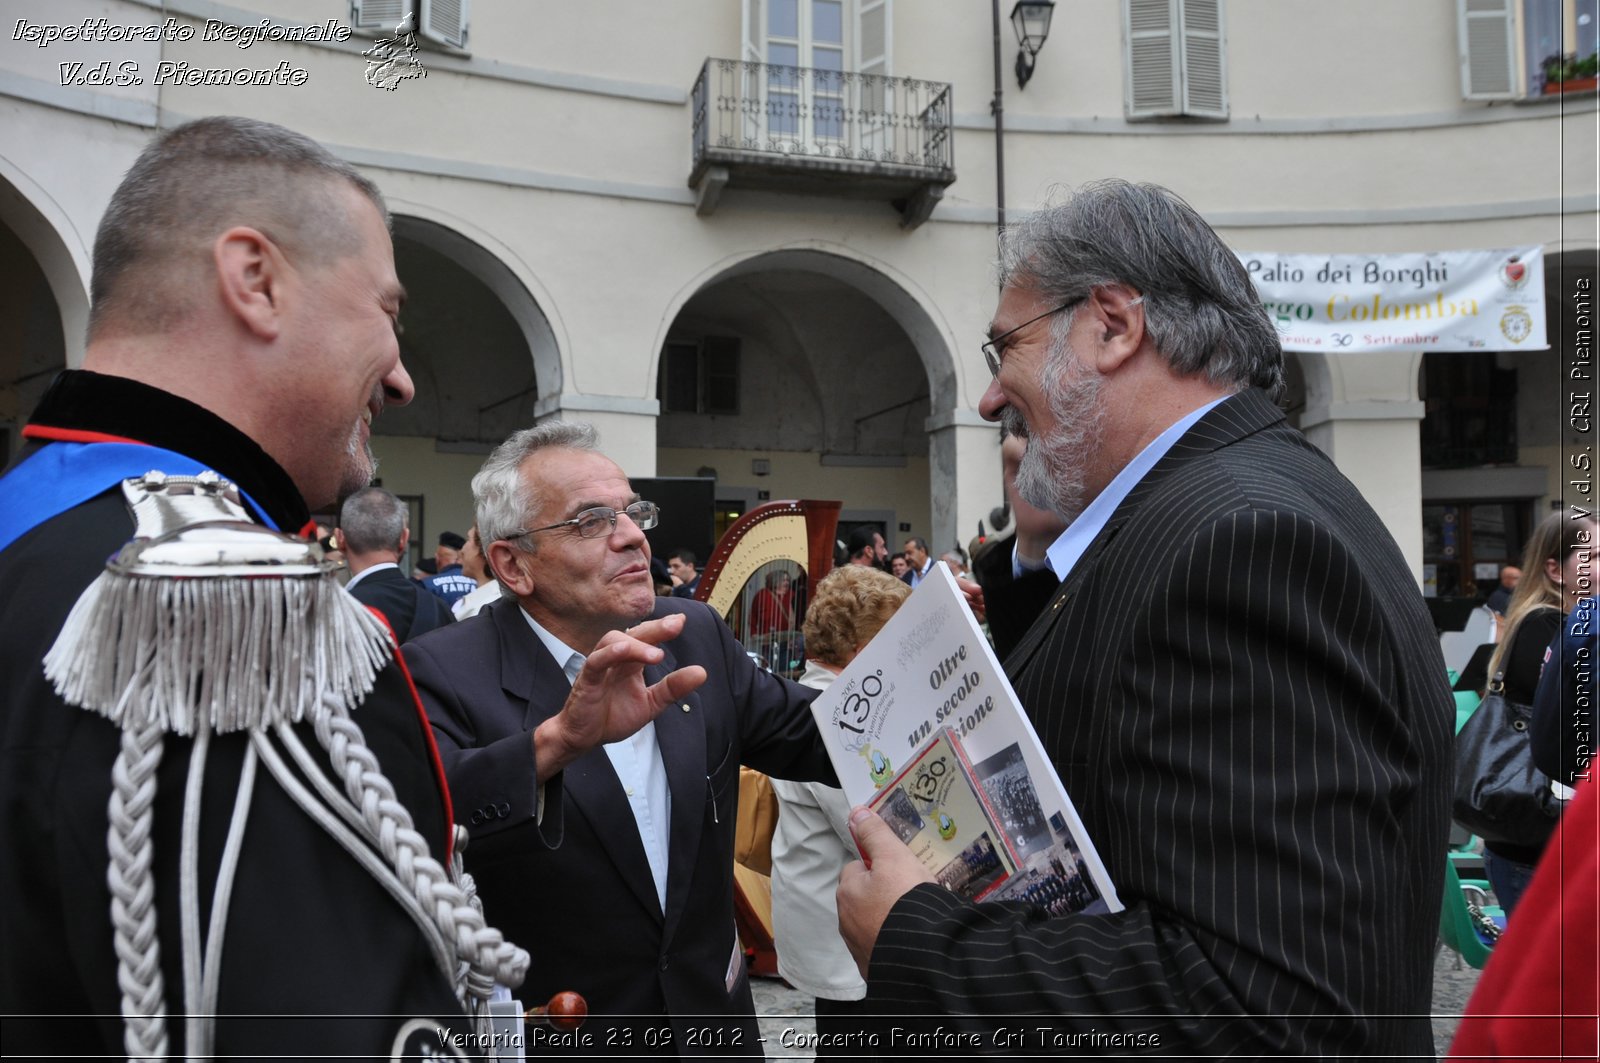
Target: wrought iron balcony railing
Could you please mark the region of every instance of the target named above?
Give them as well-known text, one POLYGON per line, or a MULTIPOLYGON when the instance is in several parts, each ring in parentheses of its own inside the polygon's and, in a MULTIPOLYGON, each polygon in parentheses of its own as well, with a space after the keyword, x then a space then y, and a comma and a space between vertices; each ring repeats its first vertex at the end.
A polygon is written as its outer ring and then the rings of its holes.
POLYGON ((693 91, 693 169, 689 184, 700 192, 700 213, 710 213, 723 186, 779 189, 895 201, 908 227, 924 221, 946 186, 954 181, 951 94, 949 84, 897 77, 713 58, 706 60, 693 91))

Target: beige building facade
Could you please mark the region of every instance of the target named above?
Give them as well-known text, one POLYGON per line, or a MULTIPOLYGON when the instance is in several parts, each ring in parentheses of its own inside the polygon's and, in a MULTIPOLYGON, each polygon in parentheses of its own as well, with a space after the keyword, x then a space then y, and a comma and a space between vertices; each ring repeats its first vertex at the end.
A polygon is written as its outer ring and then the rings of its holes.
POLYGON ((0 425, 14 454, 20 425, 53 372, 81 362, 93 233, 112 188, 153 133, 194 117, 227 112, 277 121, 318 139, 376 180, 392 207, 399 271, 410 292, 402 347, 419 399, 375 425, 384 485, 413 501, 421 540, 471 523, 468 481, 489 448, 513 429, 548 418, 587 418, 630 476, 711 478, 722 518, 771 498, 841 498, 845 522, 878 524, 892 544, 919 534, 941 549, 968 542, 1000 501, 997 431, 975 412, 989 375, 978 349, 993 311, 997 211, 1027 212, 1063 187, 1110 176, 1163 183, 1190 200, 1240 253, 1370 254, 1539 247, 1550 350, 1290 354, 1290 415, 1374 503, 1431 593, 1467 593, 1516 552, 1533 520, 1563 499, 1567 453, 1593 435, 1570 416, 1569 368, 1586 339, 1597 242, 1595 88, 1547 57, 1594 53, 1594 0, 1061 0, 1027 88, 1018 89, 1010 10, 975 0, 464 0, 255 0, 16 0, 0 29, 0 262, 12 282, 0 297, 0 425), (396 18, 413 7, 421 33, 396 39, 396 18), (991 114, 999 54, 1003 135, 991 114))

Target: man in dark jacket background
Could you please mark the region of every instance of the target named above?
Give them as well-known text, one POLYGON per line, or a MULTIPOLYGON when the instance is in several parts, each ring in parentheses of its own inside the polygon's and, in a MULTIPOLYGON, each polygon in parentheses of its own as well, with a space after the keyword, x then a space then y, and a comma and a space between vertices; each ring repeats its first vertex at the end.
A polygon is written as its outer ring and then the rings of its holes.
POLYGON ((350 495, 341 507, 339 528, 335 532, 338 548, 343 552, 352 575, 345 588, 354 598, 382 613, 399 643, 453 621, 452 612, 442 599, 408 578, 398 565, 409 545, 408 508, 402 500, 382 488, 369 487, 350 495))

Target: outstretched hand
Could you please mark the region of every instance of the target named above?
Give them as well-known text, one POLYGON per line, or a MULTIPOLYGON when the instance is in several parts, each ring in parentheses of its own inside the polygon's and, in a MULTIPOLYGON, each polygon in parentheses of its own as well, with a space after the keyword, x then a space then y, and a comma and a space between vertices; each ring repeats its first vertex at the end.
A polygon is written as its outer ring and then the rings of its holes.
POLYGON ((840 931, 864 980, 867 976, 870 958, 880 930, 894 904, 914 886, 935 880, 900 839, 877 814, 863 807, 857 807, 850 814, 850 827, 864 860, 849 863, 842 869, 837 897, 840 931))
POLYGON ((663 709, 700 687, 708 678, 704 667, 690 666, 673 671, 652 686, 644 683, 643 668, 662 662, 665 654, 658 644, 678 637, 686 620, 681 613, 657 619, 645 621, 625 631, 607 632, 586 660, 561 711, 536 727, 533 736, 536 778, 549 779, 582 754, 599 745, 627 738, 655 719, 663 709))

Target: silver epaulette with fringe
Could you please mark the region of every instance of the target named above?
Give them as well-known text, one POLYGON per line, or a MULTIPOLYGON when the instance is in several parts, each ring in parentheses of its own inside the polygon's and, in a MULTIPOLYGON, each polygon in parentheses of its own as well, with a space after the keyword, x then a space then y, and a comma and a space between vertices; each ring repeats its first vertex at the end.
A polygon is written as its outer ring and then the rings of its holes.
POLYGON ((82 595, 44 661, 46 675, 65 701, 111 719, 122 731, 108 812, 108 875, 126 1049, 130 1060, 168 1057, 166 998, 157 931, 152 839, 157 774, 167 734, 192 740, 183 805, 179 887, 186 1057, 212 1056, 225 929, 259 767, 407 912, 484 1035, 489 1031, 486 1003, 496 984, 520 986, 530 958, 484 922, 471 878, 460 870, 464 831, 440 863, 383 773, 352 715, 395 652, 386 628, 338 584, 320 547, 250 523, 235 487, 213 473, 179 477, 152 472, 122 485, 136 522, 135 536, 82 595), (212 735, 245 733, 248 744, 209 906, 200 903, 199 836, 204 807, 200 794, 212 735), (323 756, 315 757, 294 725, 308 723, 323 756), (209 924, 201 929, 201 912, 210 907, 209 924))
POLYGON ((233 486, 212 473, 180 478, 151 473, 122 486, 137 522, 135 535, 80 598, 44 662, 46 674, 64 699, 132 728, 153 722, 169 733, 192 737, 203 715, 218 734, 308 719, 326 694, 334 694, 347 710, 359 703, 394 652, 382 625, 330 577, 337 564, 324 558, 319 547, 250 523, 233 486))

